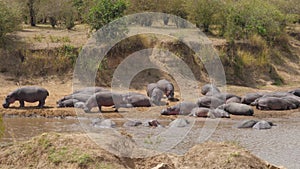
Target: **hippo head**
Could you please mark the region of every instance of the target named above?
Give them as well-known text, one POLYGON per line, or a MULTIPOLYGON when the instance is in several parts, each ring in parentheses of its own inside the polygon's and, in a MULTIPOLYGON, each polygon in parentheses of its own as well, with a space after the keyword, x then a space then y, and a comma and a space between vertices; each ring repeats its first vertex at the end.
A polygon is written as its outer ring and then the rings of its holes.
POLYGON ((15 102, 15 99, 9 95, 8 95, 4 101, 2 105, 4 109, 5 108, 8 108, 10 104, 15 102))
POLYGON ((163 109, 161 112, 161 115, 178 115, 179 113, 179 112, 178 108, 172 107, 168 107, 167 109, 163 109))

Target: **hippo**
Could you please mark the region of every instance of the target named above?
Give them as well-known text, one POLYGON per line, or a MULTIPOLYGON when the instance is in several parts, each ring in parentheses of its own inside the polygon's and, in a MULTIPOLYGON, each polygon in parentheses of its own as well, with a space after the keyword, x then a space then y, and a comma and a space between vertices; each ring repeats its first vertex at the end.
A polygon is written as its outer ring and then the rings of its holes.
POLYGON ((93 95, 86 101, 84 109, 85 112, 89 112, 93 107, 97 107, 98 106, 100 113, 101 111, 101 107, 104 106, 115 106, 115 111, 117 112, 121 104, 125 104, 123 100, 123 98, 122 94, 109 92, 98 92, 93 95))
POLYGON ((271 122, 270 122, 262 120, 261 121, 255 120, 245 120, 243 121, 237 125, 237 128, 249 128, 264 129, 268 129, 272 127, 270 126, 276 126, 271 122))
POLYGON ((241 103, 241 98, 239 97, 234 97, 236 96, 232 97, 226 100, 226 104, 233 103, 231 102, 237 103, 241 103))
POLYGON ((204 95, 213 95, 219 93, 220 93, 220 91, 215 85, 211 84, 205 84, 201 89, 201 93, 204 95))
POLYGON ((147 93, 147 96, 150 97, 151 97, 152 92, 154 88, 157 88, 157 84, 155 83, 151 83, 147 85, 147 91, 146 89, 147 93))
POLYGON ((225 103, 225 99, 223 100, 213 96, 202 96, 204 97, 200 97, 197 101, 197 105, 200 107, 212 108, 216 108, 221 105, 225 103))
POLYGON ((260 130, 263 129, 271 129, 272 126, 273 125, 268 122, 264 120, 260 120, 262 121, 257 122, 252 128, 260 130))
POLYGON ((57 103, 57 107, 74 107, 75 103, 79 101, 76 99, 71 98, 71 99, 64 100, 57 103))
POLYGON ((17 99, 20 103, 20 107, 24 107, 25 105, 24 101, 32 103, 39 101, 38 107, 41 108, 44 106, 47 96, 49 96, 49 92, 44 88, 36 86, 26 86, 19 88, 8 94, 2 106, 5 108, 8 108, 10 104, 15 102, 17 99))
POLYGON ((161 100, 163 96, 164 92, 157 87, 153 89, 151 95, 150 93, 150 98, 151 102, 155 105, 161 105, 161 100))
POLYGON ((245 120, 243 121, 237 125, 237 128, 251 128, 259 121, 257 120, 245 120))
POLYGON ((262 110, 285 110, 294 109, 298 107, 290 101, 286 99, 282 98, 274 97, 263 97, 256 100, 256 108, 262 110))
POLYGON ((215 109, 211 109, 208 114, 209 117, 212 118, 230 118, 230 117, 229 113, 222 109, 217 108, 215 109))
POLYGON ((84 109, 85 105, 85 103, 83 102, 77 101, 79 102, 74 103, 74 107, 77 108, 79 108, 84 109))
POLYGON ((189 116, 202 117, 208 117, 209 112, 210 110, 209 108, 201 107, 196 107, 194 108, 193 108, 190 114, 189 115, 189 116))
POLYGON ((157 83, 157 87, 164 92, 167 97, 167 98, 172 100, 174 97, 174 88, 173 84, 165 79, 161 79, 163 80, 159 80, 157 83))
POLYGON ((246 94, 246 95, 242 97, 241 102, 241 103, 249 105, 257 99, 263 96, 265 94, 263 93, 250 93, 246 94))
POLYGON ((79 89, 74 91, 73 94, 80 93, 90 94, 91 95, 95 93, 104 91, 108 91, 108 90, 102 87, 84 87, 86 88, 79 89))
POLYGON ((150 99, 146 96, 141 94, 137 95, 136 94, 129 96, 124 99, 123 98, 124 102, 128 102, 126 103, 132 106, 125 106, 128 107, 150 107, 151 105, 151 103, 150 99))
POLYGON ((300 97, 292 95, 293 96, 286 96, 281 98, 284 99, 294 104, 295 104, 296 108, 300 107, 300 97))
POLYGON ((254 113, 254 111, 252 107, 248 105, 239 103, 231 103, 227 104, 224 104, 218 107, 220 109, 222 109, 229 113, 229 114, 238 115, 252 116, 254 113))
POLYGON ((175 105, 167 108, 168 109, 164 109, 161 111, 161 115, 189 115, 191 113, 192 109, 198 107, 197 104, 190 102, 182 102, 180 103, 175 105))
POLYGON ((275 97, 280 98, 288 96, 293 96, 293 94, 288 92, 269 92, 271 93, 266 93, 262 96, 263 98, 270 97, 275 97))
POLYGON ((289 93, 290 93, 296 96, 300 97, 300 88, 297 89, 289 91, 289 93))
POLYGON ((61 99, 57 101, 58 105, 59 103, 65 100, 74 99, 75 99, 82 102, 86 102, 93 94, 77 93, 73 94, 72 94, 65 96, 61 99))

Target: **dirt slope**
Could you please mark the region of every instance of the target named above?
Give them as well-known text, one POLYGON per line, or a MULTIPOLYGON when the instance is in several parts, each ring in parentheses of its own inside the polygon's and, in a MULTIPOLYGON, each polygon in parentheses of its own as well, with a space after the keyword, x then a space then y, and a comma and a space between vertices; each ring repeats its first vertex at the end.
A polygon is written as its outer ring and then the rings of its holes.
POLYGON ((178 156, 170 154, 163 154, 152 157, 141 159, 120 158, 100 148, 83 134, 68 134, 46 133, 25 142, 21 142, 1 147, 0 156, 0 168, 6 168, 58 168, 105 168, 110 169, 117 168, 121 169, 125 168, 148 169, 155 167, 159 165, 166 169, 192 169, 205 168, 209 169, 218 168, 241 168, 239 169, 256 168, 267 169, 269 168, 276 169, 277 167, 271 165, 266 162, 261 160, 254 156, 244 149, 232 143, 221 143, 209 142, 195 146, 191 149, 183 156, 178 156))

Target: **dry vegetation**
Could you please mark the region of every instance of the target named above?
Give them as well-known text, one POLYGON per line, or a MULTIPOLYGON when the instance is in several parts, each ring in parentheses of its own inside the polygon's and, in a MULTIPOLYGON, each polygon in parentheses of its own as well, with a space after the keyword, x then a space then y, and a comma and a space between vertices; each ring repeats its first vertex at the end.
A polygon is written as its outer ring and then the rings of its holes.
POLYGON ((1 146, 0 161, 1 168, 64 168, 105 168, 109 169, 118 168, 125 168, 148 169, 155 167, 159 165, 164 166, 163 168, 174 169, 185 169, 187 168, 192 169, 205 168, 209 169, 218 168, 238 168, 242 169, 251 168, 272 169, 276 169, 278 168, 259 159, 244 149, 233 143, 221 143, 207 142, 203 144, 195 146, 182 156, 178 156, 170 154, 162 154, 142 159, 126 158, 118 157, 97 146, 97 145, 86 136, 82 134, 68 134, 46 133, 39 136, 35 137, 28 141, 24 142, 15 143, 11 145, 1 146))

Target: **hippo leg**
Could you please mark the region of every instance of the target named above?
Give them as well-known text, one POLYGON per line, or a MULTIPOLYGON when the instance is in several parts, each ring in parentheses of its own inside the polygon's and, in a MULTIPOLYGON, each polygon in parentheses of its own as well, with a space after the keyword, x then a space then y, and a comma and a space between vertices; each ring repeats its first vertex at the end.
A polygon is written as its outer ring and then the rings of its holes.
POLYGON ((23 108, 25 105, 24 101, 22 100, 18 101, 20 102, 20 108, 23 108))
POLYGON ((117 109, 116 107, 114 112, 118 112, 118 107, 117 109))
POLYGON ((45 100, 40 100, 42 101, 39 101, 38 107, 40 108, 44 108, 43 107, 45 103, 45 100))
POLYGON ((102 109, 101 111, 101 105, 98 105, 99 112, 101 113, 102 109))

